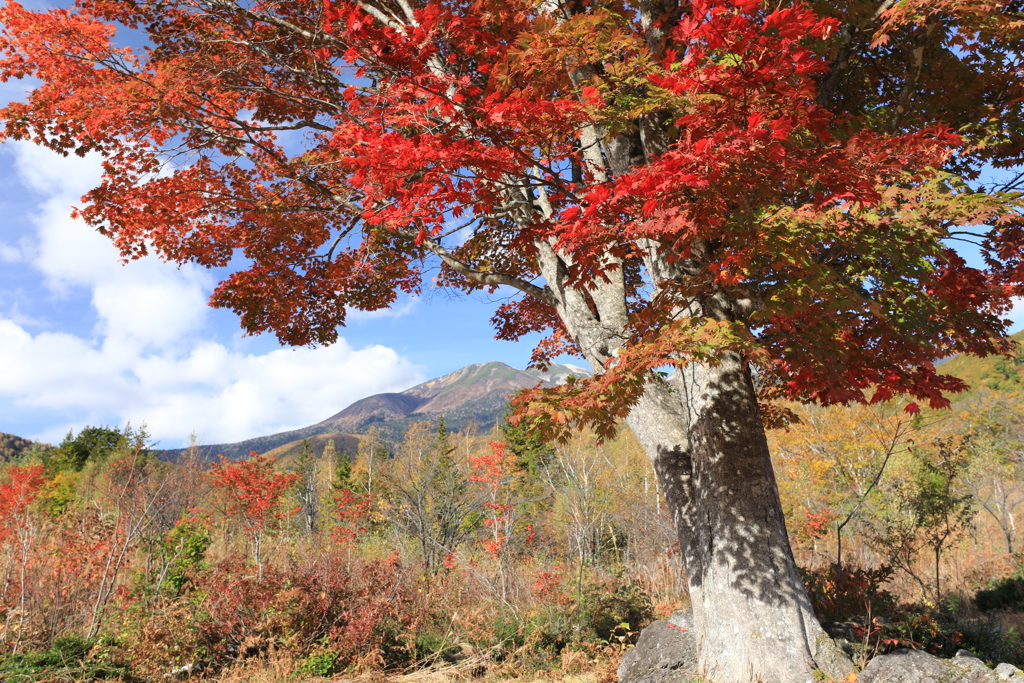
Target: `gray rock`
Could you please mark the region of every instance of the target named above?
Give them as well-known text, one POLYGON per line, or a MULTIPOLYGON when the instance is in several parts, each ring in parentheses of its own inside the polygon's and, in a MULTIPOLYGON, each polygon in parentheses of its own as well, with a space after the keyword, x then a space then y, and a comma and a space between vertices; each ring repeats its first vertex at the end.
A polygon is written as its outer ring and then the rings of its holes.
POLYGON ((195 673, 201 672, 205 667, 203 662, 193 662, 177 668, 163 675, 164 679, 180 679, 189 678, 195 673))
POLYGON ((836 640, 843 640, 852 642, 857 640, 855 628, 853 623, 845 622, 821 622, 822 629, 832 638, 836 640))
POLYGON ((1024 682, 1024 672, 1012 665, 1007 663, 1001 663, 995 668, 994 673, 998 680, 1003 681, 1024 682))
POLYGON ((692 631, 693 627, 693 620, 692 613, 685 610, 678 610, 671 615, 668 620, 668 624, 676 627, 680 627, 692 631))
POLYGON ((978 659, 965 650, 960 651, 954 659, 941 659, 922 651, 906 649, 899 649, 892 653, 872 659, 858 677, 858 683, 999 683, 999 678, 978 659))
POLYGON ((668 621, 656 621, 642 631, 636 646, 627 650, 621 661, 618 671, 619 683, 683 683, 692 679, 696 675, 697 659, 697 648, 696 637, 692 629, 692 617, 687 613, 679 611, 673 614, 668 621))
POLYGON ((844 655, 854 662, 861 661, 866 646, 856 637, 855 624, 847 622, 822 622, 821 626, 826 634, 831 638, 837 647, 841 650, 844 655))

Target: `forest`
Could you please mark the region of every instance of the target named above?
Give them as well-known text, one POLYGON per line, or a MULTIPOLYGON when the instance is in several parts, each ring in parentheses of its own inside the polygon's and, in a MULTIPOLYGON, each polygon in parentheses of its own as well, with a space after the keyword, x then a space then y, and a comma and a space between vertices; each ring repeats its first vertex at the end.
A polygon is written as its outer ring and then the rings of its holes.
MULTIPOLYGON (((144 428, 88 427, 54 447, 37 447, 4 464, 0 482, 2 674, 7 681, 158 680, 175 677, 222 681, 282 681, 341 676, 370 680, 469 680, 483 676, 554 680, 586 674, 600 681, 614 681, 617 663, 645 625, 687 606, 678 542, 648 458, 628 430, 605 442, 580 429, 565 442, 544 443, 521 424, 449 432, 442 421, 415 424, 400 442, 388 443, 373 429, 359 437, 357 452, 338 451, 333 441, 279 461, 253 453, 247 460, 203 462, 196 449, 173 463, 155 458, 144 428)), ((1024 665, 1024 556, 1016 522, 1024 507, 1024 405, 1018 362, 1003 360, 977 368, 953 361, 980 386, 943 411, 905 412, 906 402, 827 408, 791 404, 790 422, 768 432, 791 541, 818 618, 842 623, 855 632, 861 667, 871 657, 906 646, 948 656, 965 647, 987 662, 1024 665)))

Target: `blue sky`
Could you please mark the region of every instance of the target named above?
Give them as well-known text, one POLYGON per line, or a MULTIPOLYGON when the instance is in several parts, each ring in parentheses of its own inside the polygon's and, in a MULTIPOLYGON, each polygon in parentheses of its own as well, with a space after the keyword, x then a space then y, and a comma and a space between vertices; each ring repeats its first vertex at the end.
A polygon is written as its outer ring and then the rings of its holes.
MULTIPOLYGON (((272 336, 243 337, 234 314, 210 308, 205 304, 219 273, 189 266, 179 267, 150 258, 122 265, 109 241, 68 216, 71 208, 99 177, 98 158, 64 157, 22 142, 0 145, 0 399, 0 431, 51 442, 87 425, 146 424, 153 437, 169 448, 184 443, 192 431, 204 442, 231 441, 318 422, 366 395, 401 390, 472 363, 499 360, 520 368, 527 364, 532 344, 495 341, 488 321, 496 305, 489 297, 455 299, 441 291, 427 291, 422 298, 401 301, 393 310, 369 314, 354 312, 340 342, 327 348, 281 348, 272 336)), ((17 96, 18 89, 8 83, 0 93, 5 101, 17 96)))
MULTIPOLYGON (((151 258, 122 265, 109 241, 68 216, 83 194, 99 181, 99 158, 64 157, 24 142, 0 144, 0 431, 52 443, 88 425, 145 425, 162 447, 181 446, 193 432, 204 443, 233 441, 319 422, 369 394, 405 389, 470 364, 497 360, 524 369, 537 336, 520 343, 495 341, 489 320, 497 304, 493 296, 453 297, 444 291, 427 289, 420 298, 403 300, 391 310, 372 313, 351 312, 340 342, 325 348, 282 348, 273 336, 244 337, 232 312, 208 308, 205 302, 223 273, 188 266, 180 267, 151 258)), ((0 83, 0 106, 21 98, 30 83, 0 83)), ((33 9, 62 4, 30 0, 22 3, 33 9)))

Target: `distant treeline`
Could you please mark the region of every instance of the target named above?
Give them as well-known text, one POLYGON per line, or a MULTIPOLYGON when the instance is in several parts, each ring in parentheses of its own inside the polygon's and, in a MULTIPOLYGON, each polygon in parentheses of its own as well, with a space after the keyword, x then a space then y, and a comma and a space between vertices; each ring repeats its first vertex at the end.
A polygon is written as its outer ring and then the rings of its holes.
POLYGON ((4 433, 0 433, 0 461, 8 461, 19 458, 29 452, 34 445, 40 445, 32 441, 15 435, 4 433))

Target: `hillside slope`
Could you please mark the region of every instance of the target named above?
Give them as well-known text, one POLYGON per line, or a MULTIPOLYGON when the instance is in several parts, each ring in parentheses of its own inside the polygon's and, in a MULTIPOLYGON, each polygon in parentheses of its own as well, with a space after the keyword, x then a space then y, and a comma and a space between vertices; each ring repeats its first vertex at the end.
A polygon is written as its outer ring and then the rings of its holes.
POLYGON ((11 434, 0 432, 0 461, 10 461, 21 457, 31 451, 34 446, 43 446, 33 441, 11 434))
POLYGON ((272 449, 263 454, 276 458, 278 467, 286 470, 293 467, 301 454, 303 444, 308 443, 310 453, 317 458, 321 457, 328 442, 333 440, 336 452, 340 455, 347 454, 351 460, 355 460, 359 445, 359 439, 351 435, 340 433, 329 433, 327 434, 320 434, 303 439, 292 441, 272 449))
POLYGON ((970 387, 970 391, 986 390, 1020 392, 1024 391, 1024 340, 1024 331, 1010 336, 1017 344, 1016 356, 1012 359, 997 357, 980 358, 962 355, 956 356, 941 364, 938 369, 943 374, 952 375, 964 380, 970 387))

